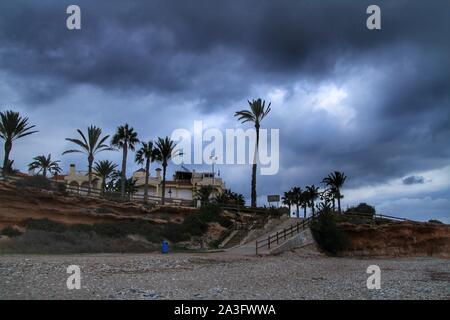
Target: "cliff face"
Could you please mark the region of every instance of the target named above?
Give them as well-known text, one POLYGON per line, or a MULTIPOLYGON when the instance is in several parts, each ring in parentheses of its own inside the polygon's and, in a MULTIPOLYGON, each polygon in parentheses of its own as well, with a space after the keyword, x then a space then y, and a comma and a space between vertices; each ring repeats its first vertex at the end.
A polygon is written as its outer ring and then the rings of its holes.
POLYGON ((66 196, 57 193, 27 188, 27 189, 18 189, 12 184, 0 181, 0 229, 5 226, 10 225, 21 226, 24 220, 29 218, 38 219, 46 218, 55 221, 67 224, 83 223, 88 224, 104 222, 111 222, 123 219, 144 219, 152 221, 155 223, 167 223, 167 221, 161 219, 161 215, 171 211, 170 217, 174 219, 178 218, 182 219, 185 214, 189 213, 189 209, 178 210, 169 208, 161 209, 160 208, 148 209, 141 205, 130 203, 119 203, 100 199, 72 196, 66 196))
POLYGON ((450 258, 450 225, 445 225, 430 223, 395 222, 378 225, 371 225, 367 224, 359 225, 344 222, 339 224, 347 235, 350 241, 350 245, 349 249, 340 253, 341 255, 350 256, 435 256, 439 257, 450 258))

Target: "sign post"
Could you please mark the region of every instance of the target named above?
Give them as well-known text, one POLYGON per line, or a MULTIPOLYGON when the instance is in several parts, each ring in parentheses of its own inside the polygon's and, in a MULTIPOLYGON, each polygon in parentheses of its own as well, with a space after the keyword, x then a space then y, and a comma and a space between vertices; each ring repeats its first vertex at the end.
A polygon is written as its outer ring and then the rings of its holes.
POLYGON ((267 200, 269 204, 269 206, 270 206, 272 202, 276 202, 277 203, 277 207, 279 206, 280 196, 281 195, 269 195, 267 196, 267 200))

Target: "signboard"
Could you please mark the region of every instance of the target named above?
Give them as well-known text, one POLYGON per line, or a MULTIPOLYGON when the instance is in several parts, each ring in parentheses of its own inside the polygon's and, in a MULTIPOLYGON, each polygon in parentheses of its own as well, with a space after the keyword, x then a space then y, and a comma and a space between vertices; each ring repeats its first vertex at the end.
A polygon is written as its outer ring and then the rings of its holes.
POLYGON ((267 197, 267 201, 270 203, 271 202, 279 202, 280 200, 280 195, 268 195, 267 197))

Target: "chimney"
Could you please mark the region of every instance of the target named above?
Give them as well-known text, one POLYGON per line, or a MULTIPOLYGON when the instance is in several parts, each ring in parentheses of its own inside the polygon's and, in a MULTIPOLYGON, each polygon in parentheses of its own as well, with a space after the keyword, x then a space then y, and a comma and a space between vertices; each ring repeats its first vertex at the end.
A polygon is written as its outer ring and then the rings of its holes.
POLYGON ((75 175, 75 164, 70 164, 69 171, 69 175, 75 175))
POLYGON ((159 180, 161 180, 161 170, 162 169, 158 168, 154 171, 156 171, 156 178, 159 180))

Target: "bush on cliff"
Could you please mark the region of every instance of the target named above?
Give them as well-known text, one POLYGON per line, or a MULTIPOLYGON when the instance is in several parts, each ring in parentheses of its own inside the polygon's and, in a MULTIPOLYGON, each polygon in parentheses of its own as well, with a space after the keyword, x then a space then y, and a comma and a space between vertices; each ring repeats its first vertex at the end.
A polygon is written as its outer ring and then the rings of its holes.
POLYGON ((375 207, 369 205, 365 203, 361 203, 357 206, 348 208, 345 212, 347 214, 359 214, 364 215, 371 216, 375 215, 376 212, 375 207))
POLYGON ((15 228, 11 226, 6 226, 8 227, 3 228, 3 230, 1 230, 0 235, 3 235, 12 238, 12 237, 16 237, 22 235, 22 232, 21 232, 15 228))
POLYGON ((329 210, 325 210, 317 215, 315 219, 311 222, 311 231, 315 240, 322 250, 332 255, 336 255, 336 253, 340 251, 345 249, 348 245, 349 241, 345 234, 339 227, 336 222, 334 214, 329 210))
POLYGON ((25 177, 21 179, 16 181, 16 187, 19 189, 31 188, 47 190, 52 190, 52 188, 51 181, 43 177, 44 176, 33 176, 25 177))

